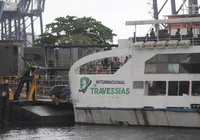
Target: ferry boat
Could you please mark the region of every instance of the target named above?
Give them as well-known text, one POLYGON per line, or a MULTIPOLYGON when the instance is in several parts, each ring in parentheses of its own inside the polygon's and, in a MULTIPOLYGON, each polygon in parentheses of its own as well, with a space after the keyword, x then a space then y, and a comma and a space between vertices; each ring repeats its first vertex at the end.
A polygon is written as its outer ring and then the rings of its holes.
POLYGON ((72 101, 74 106, 75 118, 75 123, 96 124, 112 124, 131 125, 154 126, 190 127, 200 127, 200 41, 199 32, 200 17, 191 17, 182 17, 158 20, 127 21, 125 25, 130 25, 135 26, 135 36, 129 39, 119 40, 119 47, 108 51, 98 52, 87 56, 77 61, 71 68, 69 74, 72 101), (137 37, 136 27, 151 24, 156 25, 157 29, 155 36, 149 37, 137 37), (116 70, 108 65, 101 70, 95 68, 99 65, 99 61, 117 63, 116 57, 123 63, 116 70), (164 30, 158 30, 158 24, 164 24, 167 28, 164 30), (181 35, 176 34, 177 28, 181 35), (186 34, 188 30, 190 34, 186 34))

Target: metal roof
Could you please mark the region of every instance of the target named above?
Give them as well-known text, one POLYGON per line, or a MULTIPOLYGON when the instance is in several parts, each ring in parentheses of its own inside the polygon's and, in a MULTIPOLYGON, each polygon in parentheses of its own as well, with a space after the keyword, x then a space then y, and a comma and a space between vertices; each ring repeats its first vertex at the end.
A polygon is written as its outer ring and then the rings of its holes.
POLYGON ((176 23, 193 23, 200 22, 200 17, 194 17, 192 18, 184 18, 168 19, 152 20, 147 20, 131 21, 126 21, 126 25, 129 26, 136 25, 140 25, 155 24, 160 24, 167 23, 165 24, 176 23))
POLYGON ((199 17, 200 17, 200 14, 176 14, 172 15, 163 15, 163 17, 174 17, 178 18, 181 17, 182 19, 182 17, 186 18, 199 17))
POLYGON ((55 45, 53 44, 46 44, 42 45, 42 47, 47 48, 67 48, 65 49, 70 48, 103 48, 108 47, 109 48, 114 47, 118 47, 118 44, 109 44, 95 45, 80 45, 82 46, 78 45, 73 45, 64 43, 62 44, 55 45))

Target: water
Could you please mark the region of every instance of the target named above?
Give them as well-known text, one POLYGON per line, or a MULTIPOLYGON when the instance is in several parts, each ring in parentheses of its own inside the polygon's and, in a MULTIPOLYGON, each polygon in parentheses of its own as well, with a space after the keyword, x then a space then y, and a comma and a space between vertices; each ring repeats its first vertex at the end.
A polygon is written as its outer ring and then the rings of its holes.
POLYGON ((6 127, 1 129, 0 140, 199 140, 200 138, 200 129, 167 128, 151 127, 140 127, 110 126, 97 126, 91 125, 93 126, 87 125, 89 126, 76 126, 72 127, 56 126, 58 127, 46 126, 41 127, 35 126, 31 126, 19 128, 20 127, 6 127))

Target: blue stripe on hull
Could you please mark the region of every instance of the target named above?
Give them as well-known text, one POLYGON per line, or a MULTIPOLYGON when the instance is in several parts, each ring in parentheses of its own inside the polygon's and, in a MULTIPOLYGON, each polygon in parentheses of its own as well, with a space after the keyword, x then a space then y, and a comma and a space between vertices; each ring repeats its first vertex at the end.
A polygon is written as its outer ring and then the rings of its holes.
POLYGON ((134 110, 135 110, 142 111, 140 110, 151 111, 162 111, 177 112, 200 112, 196 109, 182 109, 172 108, 168 109, 164 108, 110 108, 94 107, 77 107, 74 109, 81 110, 126 110, 124 111, 128 110, 126 111, 131 110, 129 111, 134 110))

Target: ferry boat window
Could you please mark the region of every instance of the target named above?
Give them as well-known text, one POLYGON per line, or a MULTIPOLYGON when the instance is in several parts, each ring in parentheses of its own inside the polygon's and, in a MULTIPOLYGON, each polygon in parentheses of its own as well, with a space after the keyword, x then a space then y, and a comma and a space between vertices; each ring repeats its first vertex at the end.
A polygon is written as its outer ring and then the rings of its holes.
POLYGON ((159 74, 164 73, 168 73, 168 64, 166 63, 158 63, 160 64, 156 64, 156 73, 161 73, 159 74))
POLYGON ((169 85, 168 94, 170 96, 184 96, 182 95, 187 94, 188 96, 189 92, 189 83, 190 85, 189 81, 169 81, 169 85))
POLYGON ((156 74, 160 74, 167 73, 165 74, 178 73, 200 73, 200 62, 199 57, 200 59, 200 53, 187 53, 183 54, 158 54, 149 59, 145 62, 145 73, 148 74, 152 74, 152 73, 156 74))
POLYGON ((189 54, 168 54, 168 63, 179 63, 183 61, 187 58, 189 54))
POLYGON ((200 81, 192 81, 192 96, 200 96, 200 81))
POLYGON ((133 89, 144 89, 144 82, 142 81, 134 81, 133 84, 133 89))
POLYGON ((179 64, 168 64, 168 72, 171 73, 179 73, 179 64))
POLYGON ((180 64, 179 65, 179 73, 190 73, 187 69, 180 64))
POLYGON ((160 54, 156 55, 156 57, 157 63, 167 63, 168 61, 168 55, 166 54, 160 54))
POLYGON ((178 94, 178 81, 169 81, 168 90, 168 95, 171 96, 177 96, 178 94))
POLYGON ((145 67, 145 73, 156 73, 156 64, 146 64, 145 67))
POLYGON ((145 67, 145 73, 155 73, 159 74, 164 73, 168 73, 168 64, 166 63, 162 63, 158 64, 146 64, 145 67))
POLYGON ((147 91, 149 96, 161 95, 165 95, 166 93, 166 81, 152 81, 150 82, 146 82, 144 83, 148 83, 148 90, 147 91))
POLYGON ((185 94, 189 95, 189 88, 190 82, 188 81, 179 81, 179 96, 183 96, 185 94))

